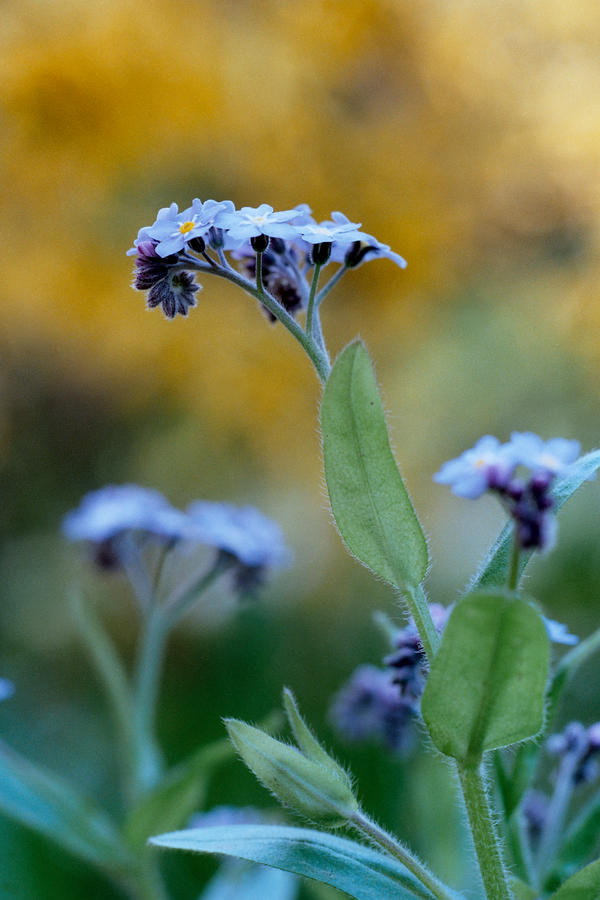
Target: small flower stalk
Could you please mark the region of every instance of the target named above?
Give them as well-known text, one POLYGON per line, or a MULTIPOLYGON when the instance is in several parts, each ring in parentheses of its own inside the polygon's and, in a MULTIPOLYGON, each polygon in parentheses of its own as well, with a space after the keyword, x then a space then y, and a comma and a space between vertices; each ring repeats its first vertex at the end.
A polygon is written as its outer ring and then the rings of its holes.
POLYGON ((294 810, 312 821, 332 827, 340 826, 350 819, 358 807, 349 776, 326 752, 316 740, 301 717, 292 694, 288 690, 284 694, 284 704, 290 725, 299 747, 291 746, 273 738, 253 726, 235 719, 226 719, 225 724, 232 742, 243 760, 256 776, 277 798, 283 805, 294 810))

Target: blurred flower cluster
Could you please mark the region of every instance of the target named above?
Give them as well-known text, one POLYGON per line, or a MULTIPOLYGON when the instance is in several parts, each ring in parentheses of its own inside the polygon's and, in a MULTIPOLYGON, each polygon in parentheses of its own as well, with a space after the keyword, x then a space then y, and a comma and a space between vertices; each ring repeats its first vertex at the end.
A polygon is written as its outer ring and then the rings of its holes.
POLYGON ((519 546, 523 549, 549 550, 555 545, 557 524, 552 512, 554 504, 550 491, 556 476, 565 475, 581 453, 578 441, 557 438, 544 442, 539 436, 529 432, 514 432, 509 442, 502 444, 494 437, 489 435, 482 437, 472 449, 467 450, 457 458, 444 463, 434 477, 437 482, 449 485, 456 495, 476 500, 488 490, 499 498, 515 522, 519 546), (514 476, 519 468, 529 470, 527 477, 514 476))
POLYGON ((238 507, 226 503, 203 501, 194 501, 183 511, 173 508, 160 492, 134 484, 110 485, 86 495, 78 508, 66 515, 63 521, 63 533, 70 540, 87 542, 91 546, 96 563, 104 569, 122 568, 131 570, 132 561, 139 563, 141 553, 147 546, 156 545, 166 550, 175 546, 201 544, 216 549, 220 563, 233 567, 236 585, 242 593, 249 593, 262 582, 269 569, 290 564, 291 553, 277 524, 252 506, 238 507))

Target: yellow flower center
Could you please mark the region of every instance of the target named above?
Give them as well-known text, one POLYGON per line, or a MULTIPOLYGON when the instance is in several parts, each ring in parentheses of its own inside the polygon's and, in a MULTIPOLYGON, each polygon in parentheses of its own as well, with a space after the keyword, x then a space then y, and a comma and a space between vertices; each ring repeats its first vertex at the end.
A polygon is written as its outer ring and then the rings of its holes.
POLYGON ((187 234, 195 227, 195 223, 192 221, 188 221, 183 223, 179 226, 179 230, 181 234, 187 234))

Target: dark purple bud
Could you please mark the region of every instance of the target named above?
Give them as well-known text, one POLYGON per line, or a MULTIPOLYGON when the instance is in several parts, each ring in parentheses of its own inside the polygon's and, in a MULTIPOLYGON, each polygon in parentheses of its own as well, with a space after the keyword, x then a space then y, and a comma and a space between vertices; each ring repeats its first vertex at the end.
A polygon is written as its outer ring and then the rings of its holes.
POLYGON ((519 479, 513 479, 506 484, 504 488, 506 495, 511 499, 515 501, 519 501, 522 499, 525 489, 525 485, 523 481, 519 479))
POLYGON ((269 236, 262 234, 250 238, 250 242, 253 249, 256 253, 261 253, 265 251, 269 245, 269 236))
POLYGON ((542 472, 538 472, 533 475, 529 483, 529 487, 533 495, 537 497, 538 496, 546 494, 552 482, 554 477, 552 473, 542 472))
POLYGON ((359 241, 355 241, 350 247, 345 258, 345 265, 350 268, 356 267, 361 263, 368 252, 374 250, 374 248, 359 241))
POLYGON ((332 242, 324 242, 322 243, 314 244, 312 248, 312 260, 315 265, 324 265, 329 261, 331 254, 332 246, 332 242))
POLYGON ((147 301, 148 308, 154 308, 160 305, 166 317, 172 319, 178 314, 187 317, 189 308, 196 305, 195 292, 199 289, 189 272, 179 271, 163 279, 152 286, 148 294, 147 301))
POLYGON ((206 248, 205 240, 202 237, 198 236, 193 238, 188 242, 188 246, 195 252, 200 254, 204 252, 206 248))

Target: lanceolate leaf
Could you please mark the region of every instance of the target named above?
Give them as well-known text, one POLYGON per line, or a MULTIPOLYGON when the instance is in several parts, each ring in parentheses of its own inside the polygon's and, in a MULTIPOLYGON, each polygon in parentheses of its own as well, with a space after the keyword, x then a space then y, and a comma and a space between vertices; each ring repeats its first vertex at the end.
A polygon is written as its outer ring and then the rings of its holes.
POLYGON ((51 839, 75 855, 106 870, 113 871, 125 870, 131 865, 131 860, 123 848, 116 830, 108 816, 59 777, 34 765, 6 746, 0 743, 0 812, 51 839))
POLYGON ((391 451, 383 410, 372 366, 364 345, 357 341, 348 346, 338 358, 325 386, 321 412, 325 477, 332 509, 340 534, 351 553, 376 574, 400 589, 418 585, 424 578, 428 564, 428 552, 424 536, 391 451))
MULTIPOLYGON (((506 582, 511 549, 512 533, 512 525, 508 524, 503 529, 490 551, 474 580, 474 586, 488 587, 496 585, 502 587, 506 582)), ((552 492, 555 503, 554 509, 558 510, 584 482, 594 476, 600 466, 600 450, 596 450, 585 455, 569 468, 569 474, 557 480, 552 492)), ((522 573, 532 555, 532 551, 521 552, 520 563, 520 573, 522 573)))
POLYGON ((195 852, 224 854, 279 868, 326 883, 360 900, 431 900, 433 895, 397 861, 361 844, 348 839, 309 829, 280 826, 239 825, 196 829, 172 833, 152 838, 151 843, 159 846, 195 852))
POLYGON ((596 900, 600 895, 600 859, 590 864, 567 880, 557 891, 550 896, 549 900, 596 900))
POLYGON ((496 590, 473 592, 461 600, 453 610, 445 628, 440 648, 432 664, 421 706, 423 717, 439 750, 467 765, 477 765, 484 751, 511 744, 535 735, 542 728, 544 695, 549 665, 549 641, 541 616, 531 603, 514 593, 496 590))

